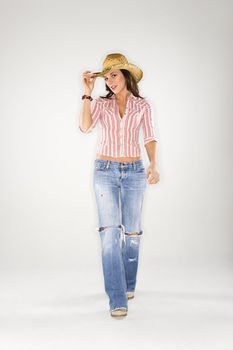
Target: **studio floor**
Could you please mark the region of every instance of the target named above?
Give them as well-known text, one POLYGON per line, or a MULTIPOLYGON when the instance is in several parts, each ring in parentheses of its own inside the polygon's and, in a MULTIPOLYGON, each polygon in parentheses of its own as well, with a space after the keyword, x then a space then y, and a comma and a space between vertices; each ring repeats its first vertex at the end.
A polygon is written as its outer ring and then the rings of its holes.
POLYGON ((159 261, 144 262, 139 266, 137 287, 134 299, 128 301, 129 312, 127 316, 121 319, 117 319, 110 316, 108 299, 104 291, 102 271, 100 267, 84 266, 74 269, 36 269, 0 270, 1 287, 0 292, 0 350, 52 350, 121 349, 134 350, 141 349, 176 350, 233 350, 233 263, 221 261, 189 262, 159 261))

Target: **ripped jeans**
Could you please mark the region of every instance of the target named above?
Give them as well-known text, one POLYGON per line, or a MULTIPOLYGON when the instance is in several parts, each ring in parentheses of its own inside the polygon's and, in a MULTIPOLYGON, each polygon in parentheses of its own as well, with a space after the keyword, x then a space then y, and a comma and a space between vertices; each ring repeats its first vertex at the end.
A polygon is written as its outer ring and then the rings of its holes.
POLYGON ((120 307, 126 307, 128 310, 128 302, 126 292, 131 291, 135 291, 138 263, 140 239, 143 232, 141 229, 141 215, 144 193, 147 183, 145 167, 142 160, 130 162, 121 162, 99 159, 95 159, 93 182, 98 212, 99 224, 98 230, 101 240, 101 252, 105 291, 109 298, 110 310, 120 307))

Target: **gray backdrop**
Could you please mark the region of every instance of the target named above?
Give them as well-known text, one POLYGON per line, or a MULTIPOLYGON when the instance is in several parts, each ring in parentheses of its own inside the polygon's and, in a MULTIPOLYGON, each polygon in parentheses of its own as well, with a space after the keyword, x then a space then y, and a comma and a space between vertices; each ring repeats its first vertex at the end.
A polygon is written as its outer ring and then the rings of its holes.
MULTIPOLYGON (((0 178, 1 188, 0 203, 1 223, 0 266, 4 268, 54 268, 81 267, 90 264, 100 272, 99 234, 94 230, 98 226, 96 206, 92 184, 93 167, 99 134, 99 126, 90 134, 83 134, 77 129, 83 91, 82 72, 86 70, 101 70, 104 58, 108 53, 119 52, 127 56, 130 62, 139 65, 144 72, 144 76, 139 85, 141 94, 152 102, 158 137, 158 170, 161 178, 157 185, 147 185, 142 216, 143 237, 141 251, 144 263, 150 263, 159 258, 188 260, 231 259, 232 253, 232 154, 232 1, 165 1, 119 1, 110 5, 108 1, 89 2, 67 1, 1 1, 0 22, 1 47, 0 70, 0 97, 1 167, 0 178)), ((98 78, 92 96, 98 96, 105 93, 103 80, 98 78)), ((146 151, 141 140, 143 161, 148 165, 146 151)))

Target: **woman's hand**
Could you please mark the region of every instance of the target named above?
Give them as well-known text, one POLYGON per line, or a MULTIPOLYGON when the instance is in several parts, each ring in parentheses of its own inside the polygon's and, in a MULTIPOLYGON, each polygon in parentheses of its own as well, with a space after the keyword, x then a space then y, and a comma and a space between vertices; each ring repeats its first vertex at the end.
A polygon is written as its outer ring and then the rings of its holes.
POLYGON ((159 174, 156 168, 156 165, 154 163, 150 163, 150 164, 146 170, 146 174, 148 181, 149 184, 156 184, 159 180, 159 174))
POLYGON ((90 93, 91 95, 92 90, 93 90, 96 77, 89 71, 85 71, 83 74, 83 81, 84 89, 86 93, 90 93))

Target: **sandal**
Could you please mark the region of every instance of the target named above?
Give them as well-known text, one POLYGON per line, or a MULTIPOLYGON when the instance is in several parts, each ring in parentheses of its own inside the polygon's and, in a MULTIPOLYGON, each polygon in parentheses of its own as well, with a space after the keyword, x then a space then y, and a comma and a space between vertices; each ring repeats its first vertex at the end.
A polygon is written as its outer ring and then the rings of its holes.
POLYGON ((111 311, 111 316, 115 317, 120 316, 126 316, 127 314, 127 308, 123 307, 118 307, 120 308, 116 308, 112 310, 111 311))

